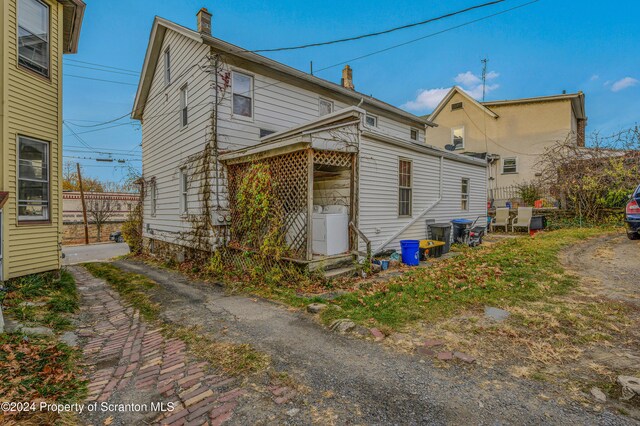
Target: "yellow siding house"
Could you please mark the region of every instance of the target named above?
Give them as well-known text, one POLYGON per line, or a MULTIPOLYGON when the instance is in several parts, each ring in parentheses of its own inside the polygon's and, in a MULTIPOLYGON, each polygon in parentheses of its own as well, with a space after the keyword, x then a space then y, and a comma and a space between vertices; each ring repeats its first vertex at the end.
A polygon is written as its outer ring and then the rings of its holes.
POLYGON ((60 244, 62 225, 62 199, 61 180, 62 144, 62 55, 76 52, 85 6, 83 0, 3 0, 1 5, 0 32, 1 59, 0 68, 0 95, 2 99, 0 117, 0 281, 23 275, 60 268, 60 244))

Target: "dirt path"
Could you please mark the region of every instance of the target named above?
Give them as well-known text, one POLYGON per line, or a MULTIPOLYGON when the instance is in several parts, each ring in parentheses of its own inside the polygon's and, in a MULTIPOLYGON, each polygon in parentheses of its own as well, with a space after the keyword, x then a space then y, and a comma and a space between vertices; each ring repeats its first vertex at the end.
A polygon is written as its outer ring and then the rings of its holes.
POLYGON ((564 252, 563 259, 564 266, 580 276, 585 286, 590 290, 607 298, 632 304, 640 308, 640 241, 630 241, 623 233, 622 235, 609 235, 591 240, 575 246, 564 252))
POLYGON ((308 424, 312 422, 344 424, 609 424, 629 424, 629 420, 606 411, 597 414, 573 403, 559 404, 549 397, 549 388, 540 383, 516 379, 501 371, 458 365, 448 369, 437 369, 429 359, 395 352, 378 344, 353 337, 335 334, 316 324, 306 314, 266 301, 243 296, 227 296, 221 288, 193 281, 179 274, 131 261, 117 261, 116 265, 129 271, 145 274, 160 284, 161 289, 152 297, 162 305, 162 319, 182 325, 201 325, 215 338, 224 338, 241 343, 249 343, 272 356, 275 369, 286 373, 307 389, 287 404, 293 409, 288 424, 308 424))

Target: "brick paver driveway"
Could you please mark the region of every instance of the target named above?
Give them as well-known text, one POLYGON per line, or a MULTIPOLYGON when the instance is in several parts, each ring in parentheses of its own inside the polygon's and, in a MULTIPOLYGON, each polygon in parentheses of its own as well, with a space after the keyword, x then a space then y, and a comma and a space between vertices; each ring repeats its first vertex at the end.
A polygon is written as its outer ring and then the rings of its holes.
POLYGON ((82 349, 88 366, 89 392, 87 403, 98 403, 99 411, 81 414, 88 423, 97 422, 101 424, 110 417, 114 424, 166 424, 170 425, 195 424, 221 424, 232 417, 235 410, 249 391, 240 387, 238 379, 208 372, 206 364, 189 358, 183 341, 165 338, 159 329, 155 329, 143 320, 138 312, 123 302, 119 296, 105 281, 93 277, 82 267, 72 267, 71 271, 75 278, 82 297, 82 310, 78 332, 82 341, 82 349), (139 404, 124 407, 118 404, 139 404), (172 402, 174 409, 169 410, 172 402))

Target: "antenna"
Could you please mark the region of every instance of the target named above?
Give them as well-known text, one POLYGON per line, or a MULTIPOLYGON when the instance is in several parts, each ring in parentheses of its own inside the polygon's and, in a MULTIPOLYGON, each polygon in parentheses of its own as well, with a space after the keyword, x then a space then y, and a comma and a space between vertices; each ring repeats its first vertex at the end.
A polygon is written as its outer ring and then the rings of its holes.
POLYGON ((482 93, 482 99, 483 103, 485 101, 486 87, 486 82, 487 66, 488 60, 489 59, 485 58, 480 61, 483 63, 482 78, 482 88, 483 86, 482 93))

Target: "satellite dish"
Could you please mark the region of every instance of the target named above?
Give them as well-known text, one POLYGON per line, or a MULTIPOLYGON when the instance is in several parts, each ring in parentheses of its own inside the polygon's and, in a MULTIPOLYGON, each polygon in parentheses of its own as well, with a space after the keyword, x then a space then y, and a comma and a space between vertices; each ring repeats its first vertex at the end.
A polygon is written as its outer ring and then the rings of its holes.
POLYGON ((445 144, 445 149, 448 151, 454 151, 455 149, 455 145, 451 144, 447 144, 446 146, 445 144))

